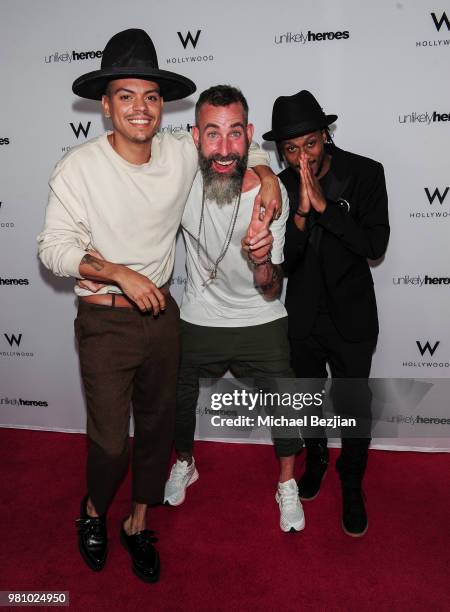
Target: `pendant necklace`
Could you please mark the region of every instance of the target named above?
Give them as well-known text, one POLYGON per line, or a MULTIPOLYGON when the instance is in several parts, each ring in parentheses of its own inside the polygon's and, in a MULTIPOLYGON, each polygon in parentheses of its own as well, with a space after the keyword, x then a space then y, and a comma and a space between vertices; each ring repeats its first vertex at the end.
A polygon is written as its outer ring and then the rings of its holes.
MULTIPOLYGON (((214 263, 208 253, 206 239, 206 231, 204 226, 203 231, 205 242, 204 250, 207 261, 211 262, 212 266, 207 263, 205 267, 209 274, 207 279, 201 284, 205 286, 216 278, 217 274, 218 266, 225 256, 228 250, 236 223, 241 199, 241 190, 237 198, 236 198, 231 219, 230 224, 226 233, 225 240, 217 258, 214 263)), ((202 228, 204 224, 205 194, 205 191, 203 190, 201 211, 200 218, 197 241, 197 254, 198 260, 200 263, 200 240, 202 228)))

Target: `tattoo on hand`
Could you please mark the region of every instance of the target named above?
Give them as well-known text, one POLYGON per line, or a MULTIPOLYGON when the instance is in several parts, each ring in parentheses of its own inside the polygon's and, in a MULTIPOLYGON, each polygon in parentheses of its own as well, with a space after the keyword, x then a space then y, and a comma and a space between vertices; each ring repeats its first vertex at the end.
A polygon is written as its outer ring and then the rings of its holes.
POLYGON ((96 271, 100 271, 104 268, 104 264, 99 260, 89 254, 87 254, 81 259, 81 264, 86 264, 92 266, 96 271))

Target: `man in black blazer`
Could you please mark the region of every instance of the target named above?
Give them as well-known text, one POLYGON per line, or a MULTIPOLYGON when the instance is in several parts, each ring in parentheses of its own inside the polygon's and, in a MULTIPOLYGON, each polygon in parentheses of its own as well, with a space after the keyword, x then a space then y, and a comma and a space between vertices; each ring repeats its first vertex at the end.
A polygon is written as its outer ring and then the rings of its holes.
MULTIPOLYGON (((327 365, 334 379, 356 378, 341 393, 342 385, 334 384, 332 390, 335 412, 362 416, 369 428, 357 438, 342 432, 342 449, 337 464, 342 486, 343 502, 342 528, 348 535, 359 536, 366 532, 368 523, 361 487, 367 462, 370 439, 370 408, 371 396, 367 382, 378 333, 377 309, 372 277, 367 259, 377 260, 385 253, 389 235, 387 196, 383 168, 379 162, 336 148, 327 127, 337 119, 337 115, 326 115, 312 94, 305 90, 294 95, 278 97, 274 104, 271 131, 263 135, 264 140, 276 141, 279 153, 289 166, 278 175, 289 193, 290 214, 286 229, 285 270, 288 277, 286 299, 293 370, 299 378, 327 378, 327 365)), ((307 457, 305 472, 298 482, 300 499, 309 500, 316 498, 328 464, 327 436, 319 431, 315 437, 306 438, 307 457)))

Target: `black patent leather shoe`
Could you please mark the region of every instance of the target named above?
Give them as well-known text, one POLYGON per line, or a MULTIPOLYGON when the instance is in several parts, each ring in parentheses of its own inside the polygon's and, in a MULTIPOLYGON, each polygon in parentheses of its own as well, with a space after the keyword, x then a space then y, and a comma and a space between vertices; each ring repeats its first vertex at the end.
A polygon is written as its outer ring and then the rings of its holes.
POLYGON ((107 554, 107 540, 106 515, 96 517, 92 517, 87 514, 86 507, 88 496, 81 501, 80 518, 76 520, 76 524, 78 533, 78 544, 81 555, 88 566, 94 571, 100 571, 105 565, 107 554))
POLYGON ((147 529, 132 535, 127 534, 122 523, 120 538, 125 549, 129 552, 132 562, 132 569, 137 577, 146 582, 153 583, 158 581, 160 572, 160 563, 159 554, 153 545, 158 540, 153 534, 154 532, 147 529))

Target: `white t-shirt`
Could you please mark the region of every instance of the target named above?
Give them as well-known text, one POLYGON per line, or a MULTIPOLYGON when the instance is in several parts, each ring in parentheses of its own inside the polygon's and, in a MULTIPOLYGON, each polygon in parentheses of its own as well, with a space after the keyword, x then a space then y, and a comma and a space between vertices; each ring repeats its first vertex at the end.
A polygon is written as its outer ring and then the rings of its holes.
MULTIPOLYGON (((208 281, 210 272, 207 267, 212 268, 223 247, 233 214, 234 203, 221 206, 212 201, 205 200, 203 223, 200 240, 200 252, 198 257, 197 242, 202 205, 203 183, 201 173, 198 172, 193 184, 182 219, 182 229, 186 245, 186 258, 187 280, 181 306, 181 319, 197 325, 217 327, 244 327, 262 324, 286 316, 286 311, 280 299, 267 300, 254 285, 253 269, 241 247, 241 239, 246 233, 251 217, 255 198, 259 190, 259 186, 242 194, 238 216, 230 244, 225 256, 219 264, 216 279, 208 281)), ((283 262, 283 254, 285 227, 289 211, 288 197, 285 188, 281 185, 283 208, 280 219, 273 221, 270 227, 274 238, 272 250, 272 263, 279 264, 283 262)))

